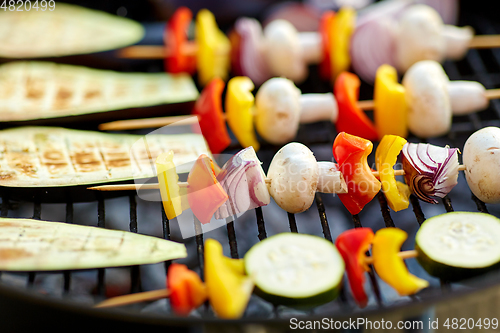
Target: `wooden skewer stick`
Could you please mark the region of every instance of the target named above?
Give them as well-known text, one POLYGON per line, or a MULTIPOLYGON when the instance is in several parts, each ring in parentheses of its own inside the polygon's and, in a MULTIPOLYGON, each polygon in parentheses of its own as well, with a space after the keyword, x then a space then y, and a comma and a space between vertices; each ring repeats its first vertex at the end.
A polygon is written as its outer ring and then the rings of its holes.
MULTIPOLYGON (((132 294, 120 296, 108 299, 94 306, 96 308, 116 307, 136 303, 155 300, 169 297, 171 292, 167 289, 160 289, 162 290, 157 290, 132 294)), ((403 259, 415 258, 418 254, 416 250, 410 250, 408 251, 399 252, 398 256, 403 259)), ((365 257, 365 263, 369 265, 373 263, 373 257, 365 257)))
MULTIPOLYGON (((408 251, 403 251, 398 253, 398 256, 403 259, 415 258, 419 255, 418 254, 416 250, 410 250, 408 251)), ((369 256, 365 257, 365 263, 368 265, 373 264, 373 261, 374 263, 373 257, 367 257, 369 256)))
MULTIPOLYGON (((172 54, 172 51, 168 48, 162 45, 137 45, 124 48, 117 51, 117 56, 121 58, 136 59, 163 59, 172 54)), ((469 48, 479 49, 492 48, 496 48, 500 47, 500 35, 479 35, 473 37, 469 44, 469 48)), ((187 56, 195 56, 198 50, 197 42, 191 41, 184 44, 182 52, 187 56)))
MULTIPOLYGON (((107 191, 126 191, 135 190, 133 191, 140 190, 154 190, 159 189, 159 183, 152 183, 150 184, 146 184, 142 185, 138 184, 129 184, 109 185, 105 185, 95 186, 87 188, 88 190, 107 191)), ((401 176, 405 174, 403 170, 394 170, 395 176, 401 176)), ((178 182, 179 187, 188 187, 188 182, 178 182)), ((460 164, 459 171, 465 171, 465 166, 460 164)), ((379 176, 379 172, 374 170, 373 175, 378 178, 379 176)), ((271 179, 266 177, 265 182, 269 184, 271 181, 271 179)))
MULTIPOLYGON (((168 125, 173 126, 189 125, 198 122, 194 115, 186 115, 184 116, 172 116, 151 118, 123 120, 100 124, 99 126, 99 130, 107 130, 109 131, 126 130, 148 128, 157 128, 168 125)), ((374 107, 374 100, 366 100, 364 101, 358 101, 358 106, 363 110, 372 110, 374 107)), ((489 99, 500 99, 500 89, 490 89, 485 91, 485 96, 489 99)), ((224 118, 225 120, 225 114, 223 114, 224 118)))
POLYGON ((96 308, 100 308, 120 306, 125 305, 147 301, 155 300, 169 297, 171 292, 167 289, 160 289, 162 290, 157 290, 138 293, 120 296, 108 299, 94 306, 96 308))
MULTIPOLYGON (((179 126, 188 125, 192 124, 197 123, 197 118, 193 115, 187 115, 183 116, 172 116, 149 118, 137 119, 123 120, 100 124, 98 128, 101 130, 107 130, 111 131, 124 130, 138 129, 147 128, 157 128, 169 125, 172 126, 179 126)), ((358 106, 363 110, 372 110, 374 107, 374 100, 367 100, 365 101, 358 101, 358 106)), ((224 119, 226 119, 225 114, 223 114, 224 119)))
POLYGON ((481 35, 477 36, 474 36, 471 41, 469 45, 469 48, 481 49, 488 48, 496 48, 500 47, 500 35, 481 35))

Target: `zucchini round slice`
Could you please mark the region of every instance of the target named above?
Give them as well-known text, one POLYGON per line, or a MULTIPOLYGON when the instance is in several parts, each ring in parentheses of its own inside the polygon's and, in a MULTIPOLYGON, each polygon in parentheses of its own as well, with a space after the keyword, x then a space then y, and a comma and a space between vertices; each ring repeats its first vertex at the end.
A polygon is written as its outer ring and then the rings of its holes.
POLYGON ((500 260, 500 219, 486 213, 458 212, 452 212, 430 218, 423 223, 416 235, 416 249, 418 253, 417 260, 429 274, 447 281, 456 281, 482 274, 499 266, 500 260))
POLYGON ((245 268, 248 274, 254 278, 256 288, 255 293, 271 303, 303 308, 320 305, 332 301, 338 296, 345 268, 344 261, 334 244, 320 237, 308 235, 291 233, 282 233, 266 239, 252 247, 245 256, 245 268))

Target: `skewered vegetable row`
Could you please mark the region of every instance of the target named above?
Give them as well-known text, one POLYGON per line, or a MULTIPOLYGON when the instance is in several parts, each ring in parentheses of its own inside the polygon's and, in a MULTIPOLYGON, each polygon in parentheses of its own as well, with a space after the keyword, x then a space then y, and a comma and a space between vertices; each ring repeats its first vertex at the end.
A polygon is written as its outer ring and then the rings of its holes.
MULTIPOLYGON (((219 79, 214 79, 206 86, 196 104, 192 114, 199 116, 200 128, 214 154, 223 151, 231 142, 226 128, 224 118, 240 143, 244 147, 253 146, 257 151, 260 146, 255 134, 253 120, 257 131, 262 138, 273 144, 285 144, 295 137, 300 123, 308 123, 327 120, 334 123, 338 132, 344 132, 371 140, 377 140, 388 134, 406 137, 409 130, 418 137, 425 138, 443 135, 451 129, 452 115, 461 115, 485 109, 488 105, 489 99, 500 97, 497 90, 486 90, 480 83, 472 81, 449 81, 440 64, 431 60, 418 62, 410 68, 404 77, 402 84, 398 84, 396 69, 388 65, 383 65, 378 69, 375 85, 373 105, 375 124, 360 108, 370 108, 368 101, 358 101, 360 81, 356 75, 348 72, 341 72, 334 85, 335 96, 330 93, 322 94, 302 94, 289 79, 281 78, 274 78, 267 81, 261 86, 254 99, 250 91, 255 87, 248 77, 235 77, 229 81, 226 97, 226 114, 222 113, 221 99, 224 83, 219 79)), ((161 126, 168 125, 179 118, 166 117, 154 119, 128 120, 104 124, 99 127, 104 130, 114 130, 161 126)))
MULTIPOLYGON (((178 315, 187 315, 208 299, 218 317, 233 320, 242 316, 254 287, 256 294, 273 304, 305 309, 330 302, 338 296, 345 271, 353 297, 359 307, 368 306, 368 296, 364 288, 365 273, 373 268, 379 277, 396 290, 400 296, 412 295, 429 286, 429 282, 411 274, 402 260, 415 257, 428 273, 445 281, 457 281, 479 275, 500 267, 500 219, 484 213, 452 212, 433 217, 425 221, 417 232, 415 250, 400 252, 401 247, 407 237, 406 231, 393 227, 380 229, 375 233, 369 228, 358 228, 345 231, 336 238, 335 245, 321 237, 291 233, 282 233, 268 238, 253 246, 242 259, 230 259, 222 255, 222 245, 210 238, 205 243, 205 285, 196 274, 180 264, 172 264, 168 270, 167 287, 173 309, 178 315), (372 256, 366 256, 370 248, 372 256)), ((130 304, 130 296, 121 296, 101 303, 96 307, 104 307, 130 304)), ((135 301, 146 301, 151 299, 146 293, 143 298, 134 294, 135 301)))
MULTIPOLYGON (((299 213, 308 209, 312 204, 316 191, 331 193, 338 193, 339 198, 352 215, 357 214, 382 190, 387 198, 388 204, 395 212, 409 207, 409 196, 411 192, 424 201, 431 203, 438 203, 433 197, 445 197, 457 183, 459 167, 457 149, 443 148, 426 144, 408 144, 405 139, 395 136, 384 136, 375 154, 379 180, 367 164, 367 157, 371 152, 373 146, 370 141, 341 132, 333 143, 333 155, 338 164, 327 162, 317 162, 312 152, 304 145, 297 143, 287 144, 276 153, 269 167, 266 179, 257 157, 251 147, 242 150, 227 162, 219 173, 215 172, 208 157, 200 156, 190 173, 187 185, 188 189, 187 198, 195 216, 203 223, 208 223, 214 214, 218 220, 270 203, 270 195, 280 207, 290 213, 299 213), (401 150, 403 153, 403 163, 407 185, 396 181, 394 165, 401 150)), ((163 171, 159 178, 165 210, 168 218, 174 218, 182 212, 182 195, 179 189, 174 164, 168 161, 170 177, 163 171)), ((157 170, 166 170, 161 156, 157 163, 157 170)))
MULTIPOLYGON (((213 15, 206 9, 201 10, 197 15, 195 22, 196 33, 194 41, 189 41, 186 32, 192 18, 192 12, 183 6, 176 11, 167 25, 165 43, 167 48, 165 65, 168 72, 187 72, 193 74, 197 69, 202 86, 217 75, 224 79, 228 77, 229 61, 235 74, 249 76, 258 86, 275 75, 291 79, 298 84, 308 76, 308 64, 319 64, 321 74, 324 79, 334 82, 338 74, 349 69, 352 59, 354 68, 366 80, 374 82, 376 68, 385 63, 397 67, 400 72, 404 72, 414 63, 421 60, 431 60, 442 61, 446 58, 458 59, 462 57, 471 45, 473 31, 470 27, 460 28, 449 25, 444 25, 438 13, 433 8, 423 4, 416 5, 394 2, 385 6, 375 6, 371 13, 360 17, 358 25, 355 10, 347 7, 341 8, 338 12, 328 11, 323 14, 318 32, 298 32, 290 22, 280 19, 273 21, 263 29, 257 20, 244 17, 237 20, 233 29, 227 38, 218 28, 213 15)), ((137 46, 121 51, 122 56, 127 57, 139 58, 148 56, 149 50, 137 46)))

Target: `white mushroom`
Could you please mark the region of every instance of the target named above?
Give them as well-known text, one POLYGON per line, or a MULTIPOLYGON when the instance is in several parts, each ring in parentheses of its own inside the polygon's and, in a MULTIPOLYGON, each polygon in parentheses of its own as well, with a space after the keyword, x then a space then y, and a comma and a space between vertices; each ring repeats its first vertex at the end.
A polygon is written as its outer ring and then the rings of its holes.
POLYGON ((486 203, 500 203, 500 128, 496 127, 486 127, 472 134, 466 141, 463 152, 463 162, 466 168, 465 175, 469 187, 476 197, 486 203))
POLYGON ((260 136, 267 141, 274 144, 282 144, 291 141, 296 135, 298 129, 300 112, 300 104, 299 100, 301 92, 290 80, 283 78, 272 78, 264 83, 258 91, 256 95, 256 119, 255 121, 256 129, 260 136))
POLYGON ((452 115, 450 99, 448 93, 448 85, 449 79, 440 64, 434 61, 427 60, 418 62, 408 70, 403 79, 403 84, 406 90, 405 95, 408 107, 408 126, 410 131, 417 136, 422 138, 426 138, 438 136, 445 134, 450 130, 452 119, 452 115))
POLYGON ((266 47, 266 56, 270 70, 276 76, 283 76, 292 80, 298 83, 304 81, 308 74, 308 69, 307 67, 309 63, 319 63, 322 58, 322 43, 320 34, 316 32, 303 32, 299 33, 291 23, 285 20, 279 19, 273 21, 265 27, 264 32, 266 47))
POLYGON ((396 41, 396 62, 399 71, 403 73, 411 66, 415 63, 422 60, 434 60, 442 63, 444 59, 446 48, 445 39, 443 35, 443 22, 437 11, 427 5, 419 4, 410 7, 404 12, 399 21, 399 32, 396 41))
POLYGON ((337 164, 332 162, 317 162, 319 171, 319 175, 317 188, 317 192, 326 193, 348 193, 347 187, 343 175, 339 170, 337 164))
POLYGON ((306 145, 294 142, 286 145, 279 150, 275 155, 270 165, 267 176, 272 180, 268 184, 269 193, 281 208, 290 213, 299 213, 308 209, 313 202, 318 183, 319 172, 318 165, 314 156, 310 149, 306 145))
POLYGON ((452 60, 458 60, 464 57, 469 48, 470 43, 474 35, 474 31, 470 26, 462 27, 458 27, 450 25, 444 25, 442 31, 443 36, 445 40, 445 58, 452 60))
POLYGON ((464 115, 486 109, 489 104, 489 100, 486 95, 486 91, 484 86, 478 82, 472 81, 450 81, 448 85, 448 91, 451 103, 451 106, 453 115, 464 115))
POLYGON ((300 90, 296 87, 292 81, 285 78, 272 78, 264 83, 256 94, 256 128, 258 133, 267 141, 274 144, 283 144, 288 142, 295 138, 298 129, 299 123, 309 123, 326 120, 335 123, 338 115, 338 109, 336 99, 332 93, 318 94, 307 94, 301 95, 300 90))

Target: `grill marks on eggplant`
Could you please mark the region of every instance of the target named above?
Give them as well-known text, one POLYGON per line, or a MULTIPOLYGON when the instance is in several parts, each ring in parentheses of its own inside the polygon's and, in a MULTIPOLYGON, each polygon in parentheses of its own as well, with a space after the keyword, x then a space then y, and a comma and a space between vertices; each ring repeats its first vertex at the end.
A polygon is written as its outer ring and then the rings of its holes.
POLYGON ((174 103, 193 101, 198 97, 198 92, 191 78, 185 74, 173 75, 162 73, 122 73, 92 69, 79 66, 64 65, 46 62, 14 62, 0 66, 0 121, 19 121, 61 117, 107 111, 174 103))
POLYGON ((37 187, 49 186, 90 184, 117 181, 129 179, 154 177, 156 173, 154 162, 158 155, 172 149, 175 153, 176 165, 186 164, 195 161, 200 154, 210 154, 203 137, 198 134, 164 135, 149 135, 145 136, 135 135, 110 134, 45 127, 27 127, 0 131, 0 186, 37 187))
POLYGON ((53 11, 48 10, 0 11, 0 57, 11 58, 30 58, 51 57, 90 53, 110 50, 133 44, 142 39, 144 32, 142 25, 132 20, 103 12, 63 3, 57 3, 53 11))

